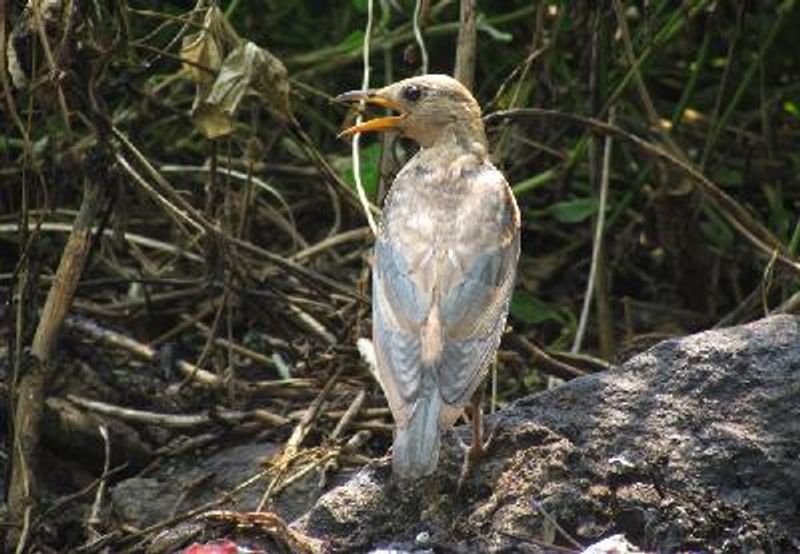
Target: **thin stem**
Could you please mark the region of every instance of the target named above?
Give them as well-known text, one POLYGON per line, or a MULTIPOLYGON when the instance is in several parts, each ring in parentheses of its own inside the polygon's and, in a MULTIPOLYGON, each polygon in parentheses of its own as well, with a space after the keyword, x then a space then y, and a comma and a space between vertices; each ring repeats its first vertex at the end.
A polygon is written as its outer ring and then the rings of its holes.
MULTIPOLYGON (((577 330, 571 351, 573 353, 580 351, 586 328, 597 274, 597 270, 602 244, 605 215, 610 177, 610 163, 613 140, 611 135, 606 135, 604 143, 603 162, 599 204, 595 231, 590 270, 582 309, 577 330)), ((614 110, 612 106, 609 115, 609 125, 614 126, 614 110)))
POLYGON ((426 47, 421 31, 420 22, 421 11, 423 0, 416 0, 413 21, 413 31, 415 39, 420 50, 422 63, 421 64, 421 72, 423 75, 428 73, 429 61, 428 53, 426 47))
MULTIPOLYGON (((368 223, 373 235, 377 236, 377 227, 371 212, 368 199, 361 179, 359 146, 360 144, 360 133, 356 133, 352 139, 351 147, 354 178, 359 200, 361 204, 368 223)), ((367 22, 366 26, 362 52, 363 58, 363 65, 362 90, 365 91, 369 88, 370 80, 370 67, 369 63, 370 47, 370 37, 372 32, 373 14, 373 0, 368 0, 368 5, 367 22)), ((363 119, 362 114, 364 107, 364 101, 362 100, 358 115, 356 119, 356 125, 361 124, 363 119)))

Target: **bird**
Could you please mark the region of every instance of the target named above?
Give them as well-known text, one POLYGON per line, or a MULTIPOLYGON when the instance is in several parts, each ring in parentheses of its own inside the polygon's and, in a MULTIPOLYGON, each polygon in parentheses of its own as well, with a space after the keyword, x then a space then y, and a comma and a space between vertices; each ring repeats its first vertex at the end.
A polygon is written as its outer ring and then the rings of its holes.
POLYGON ((442 434, 453 426, 472 400, 472 444, 466 449, 459 485, 485 452, 479 388, 495 358, 506 324, 520 253, 520 213, 512 191, 503 174, 490 161, 480 106, 468 89, 452 77, 442 74, 428 74, 398 81, 383 88, 345 92, 334 99, 340 102, 358 103, 387 108, 392 114, 371 119, 345 129, 340 136, 369 132, 395 132, 417 143, 420 149, 399 171, 387 193, 375 242, 372 272, 372 331, 378 379, 388 402, 395 424, 392 452, 392 472, 402 480, 415 480, 432 475, 437 468, 442 434))

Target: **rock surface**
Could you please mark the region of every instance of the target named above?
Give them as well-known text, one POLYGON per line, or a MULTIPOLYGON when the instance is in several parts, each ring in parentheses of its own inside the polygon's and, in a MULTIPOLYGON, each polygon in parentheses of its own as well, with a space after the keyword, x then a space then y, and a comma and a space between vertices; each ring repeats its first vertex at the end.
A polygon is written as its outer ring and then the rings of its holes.
POLYGON ((426 551, 442 544, 465 551, 547 552, 551 543, 575 550, 619 532, 644 551, 698 550, 716 552, 766 551, 775 552, 797 551, 800 542, 800 320, 790 316, 777 316, 742 326, 666 341, 611 371, 571 381, 555 389, 519 401, 489 421, 498 427, 494 448, 460 494, 455 493, 461 455, 452 436, 445 440, 440 466, 434 477, 412 485, 394 482, 387 462, 366 468, 347 483, 325 494, 310 511, 294 522, 293 528, 321 540, 333 552, 367 551, 379 548, 426 551))
MULTIPOLYGON (((150 477, 139 477, 129 478, 115 485, 110 492, 113 512, 117 520, 127 525, 142 528, 164 521, 168 516, 178 514, 226 497, 231 491, 235 491, 223 505, 228 509, 240 512, 250 512, 256 510, 262 498, 263 486, 239 487, 243 482, 251 480, 262 471, 262 460, 279 452, 280 446, 270 443, 255 443, 224 448, 188 459, 175 460, 162 466, 150 477)), ((298 480, 283 492, 270 507, 280 517, 289 521, 303 514, 312 506, 321 494, 317 476, 312 473, 306 478, 298 480)), ((345 480, 341 473, 332 480, 337 484, 345 480)))

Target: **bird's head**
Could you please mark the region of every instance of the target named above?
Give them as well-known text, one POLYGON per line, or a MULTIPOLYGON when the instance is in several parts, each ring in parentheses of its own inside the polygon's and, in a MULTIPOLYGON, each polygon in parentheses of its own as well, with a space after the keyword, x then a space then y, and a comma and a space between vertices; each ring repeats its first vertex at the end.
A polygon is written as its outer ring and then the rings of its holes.
POLYGON ((363 100, 366 104, 388 108, 397 114, 372 119, 345 129, 340 136, 350 136, 356 133, 375 131, 394 131, 417 142, 424 148, 432 146, 442 137, 449 133, 457 137, 462 136, 485 143, 485 136, 481 119, 480 107, 467 88, 455 79, 446 75, 431 74, 402 80, 380 89, 347 92, 336 97, 336 101, 352 103, 363 100))

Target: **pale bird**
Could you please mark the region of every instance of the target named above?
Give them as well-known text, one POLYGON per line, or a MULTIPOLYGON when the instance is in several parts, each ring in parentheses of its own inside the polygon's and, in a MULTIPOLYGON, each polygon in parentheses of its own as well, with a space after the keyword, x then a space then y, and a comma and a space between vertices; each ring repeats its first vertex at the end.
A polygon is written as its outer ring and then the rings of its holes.
POLYGON ((343 135, 373 131, 394 131, 417 142, 421 148, 396 176, 385 202, 374 253, 372 301, 374 343, 378 375, 396 424, 392 452, 393 472, 402 479, 415 479, 432 474, 437 467, 442 433, 454 424, 474 395, 478 400, 473 410, 473 440, 465 459, 462 480, 484 449, 478 389, 494 359, 506 323, 520 249, 520 214, 505 176, 490 162, 479 104, 462 84, 447 75, 427 75, 407 79, 377 90, 348 92, 336 98, 344 102, 364 102, 390 109, 397 114, 376 118, 344 130, 343 135))

